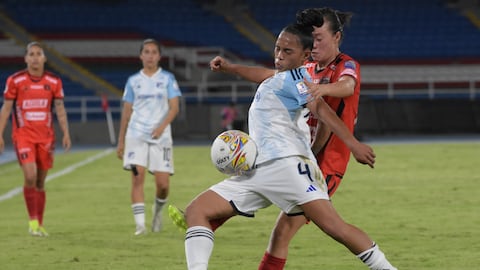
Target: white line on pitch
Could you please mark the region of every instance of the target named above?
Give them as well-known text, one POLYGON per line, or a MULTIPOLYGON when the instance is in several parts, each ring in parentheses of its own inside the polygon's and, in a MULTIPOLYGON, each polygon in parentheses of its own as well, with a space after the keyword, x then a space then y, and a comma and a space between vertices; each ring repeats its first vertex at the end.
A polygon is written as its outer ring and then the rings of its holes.
MULTIPOLYGON (((113 148, 109 148, 97 154, 79 162, 67 167, 66 168, 62 170, 47 176, 46 181, 47 182, 48 182, 56 178, 67 174, 72 172, 78 168, 88 164, 109 154, 115 150, 113 148)), ((18 187, 11 190, 4 194, 0 195, 0 202, 4 201, 11 198, 15 196, 23 191, 23 187, 18 187)))

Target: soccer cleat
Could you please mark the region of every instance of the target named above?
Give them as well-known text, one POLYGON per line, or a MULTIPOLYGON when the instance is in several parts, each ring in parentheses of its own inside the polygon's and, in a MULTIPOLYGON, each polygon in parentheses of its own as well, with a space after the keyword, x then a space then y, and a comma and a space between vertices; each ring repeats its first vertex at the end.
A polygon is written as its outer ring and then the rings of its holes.
POLYGON ((29 223, 29 233, 33 236, 42 236, 41 232, 40 232, 38 220, 30 220, 29 223))
POLYGON ((44 237, 48 237, 49 235, 45 228, 42 226, 40 226, 39 229, 40 235, 44 237))
POLYGON ((142 235, 147 233, 147 231, 145 227, 143 226, 136 226, 136 230, 134 234, 136 236, 142 235))
POLYGON ((157 204, 154 204, 152 208, 153 212, 152 228, 152 232, 159 232, 162 228, 162 210, 161 208, 158 210, 157 204))
POLYGON ((184 213, 183 211, 172 205, 169 205, 168 210, 168 214, 171 219, 176 226, 182 231, 184 232, 187 230, 187 226, 184 213))

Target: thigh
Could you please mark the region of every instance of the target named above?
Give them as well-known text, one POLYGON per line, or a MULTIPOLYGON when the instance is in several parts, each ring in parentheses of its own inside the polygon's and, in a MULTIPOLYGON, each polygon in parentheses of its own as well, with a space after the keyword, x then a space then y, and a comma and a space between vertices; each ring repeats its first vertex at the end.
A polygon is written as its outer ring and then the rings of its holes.
POLYGON ((125 137, 125 148, 123 160, 123 165, 124 169, 131 170, 132 165, 138 165, 143 167, 147 167, 148 155, 148 143, 142 140, 135 138, 129 137, 125 137))
POLYGON ((255 179, 258 175, 255 173, 249 175, 233 176, 221 182, 210 187, 210 190, 216 193, 225 200, 228 201, 235 211, 240 215, 248 217, 254 217, 255 212, 259 209, 268 207, 272 204, 269 200, 256 191, 255 179))
POLYGON ((148 168, 151 173, 158 172, 166 172, 170 174, 174 174, 173 157, 173 151, 171 143, 164 143, 160 144, 149 144, 149 153, 148 168))
POLYGON ((46 142, 38 143, 36 145, 36 161, 38 169, 45 170, 47 170, 53 167, 54 155, 55 146, 54 145, 54 141, 48 141, 50 142, 46 142))
POLYGON ((327 188, 321 172, 316 163, 306 158, 295 156, 277 160, 267 166, 258 168, 258 172, 262 174, 259 185, 259 191, 287 214, 293 215, 302 213, 304 211, 298 206, 311 201, 320 199, 325 200, 330 200, 327 192, 327 188))
POLYGON ((20 165, 21 165, 29 163, 35 163, 36 161, 36 148, 35 144, 24 138, 20 138, 16 137, 13 142, 17 158, 20 165))

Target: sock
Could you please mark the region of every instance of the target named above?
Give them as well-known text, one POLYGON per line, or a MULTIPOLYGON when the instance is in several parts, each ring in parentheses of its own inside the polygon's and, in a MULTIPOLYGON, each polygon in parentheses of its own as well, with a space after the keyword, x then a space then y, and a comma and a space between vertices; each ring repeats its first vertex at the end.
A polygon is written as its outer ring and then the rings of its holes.
POLYGON ((271 255, 266 251, 258 268, 258 270, 283 270, 286 262, 286 259, 278 258, 271 255))
POLYGON ((23 191, 24 198, 27 210, 29 217, 30 220, 36 220, 38 219, 37 200, 37 195, 36 188, 32 187, 32 188, 24 186, 23 191))
POLYGON ((163 199, 157 198, 155 200, 155 205, 154 210, 155 208, 155 214, 161 211, 163 207, 167 201, 167 199, 163 199))
POLYGON ((363 262, 372 270, 397 270, 397 268, 393 267, 386 258, 384 254, 374 242, 373 247, 369 249, 358 254, 357 257, 363 262))
POLYGON ((212 228, 212 232, 213 230, 215 233, 216 229, 217 229, 227 221, 230 217, 226 217, 228 218, 221 218, 213 220, 210 220, 209 222, 212 228))
POLYGON ((37 191, 37 209, 39 225, 42 226, 43 224, 43 219, 46 202, 46 194, 45 190, 41 190, 43 191, 37 191))
POLYGON ((144 203, 135 203, 131 205, 133 212, 135 223, 137 227, 145 227, 145 208, 144 203))
POLYGON ((205 270, 208 268, 208 264, 210 256, 213 250, 214 242, 214 235, 213 231, 206 227, 202 226, 195 226, 187 229, 186 233, 185 242, 185 251, 188 269, 191 270, 205 270))

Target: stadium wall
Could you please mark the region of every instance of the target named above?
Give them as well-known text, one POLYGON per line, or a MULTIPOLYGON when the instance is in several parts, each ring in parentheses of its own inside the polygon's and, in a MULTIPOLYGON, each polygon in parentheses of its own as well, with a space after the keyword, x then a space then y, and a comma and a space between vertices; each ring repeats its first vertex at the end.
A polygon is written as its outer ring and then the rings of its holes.
MULTIPOLYGON (((384 99, 380 100, 362 97, 360 103, 359 115, 355 133, 360 136, 377 135, 429 135, 480 134, 480 100, 450 99, 421 100, 417 99, 384 99)), ((184 141, 211 140, 221 132, 220 117, 221 105, 188 104, 183 117, 177 117, 172 126, 174 139, 184 141)), ((109 130, 106 121, 100 120, 91 120, 87 122, 73 121, 69 124, 73 145, 105 145, 110 144, 109 130)), ((248 105, 237 105, 241 116, 237 120, 235 128, 247 131, 246 117, 248 113, 248 105)), ((7 125, 4 136, 7 146, 11 144, 11 125, 7 125)), ((114 119, 115 139, 118 137, 119 119, 114 119)), ((61 142, 61 133, 56 125, 57 142, 61 142)))

